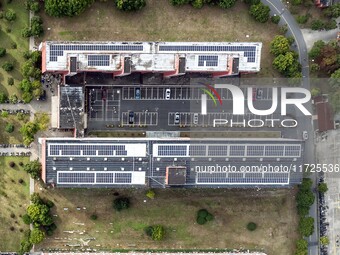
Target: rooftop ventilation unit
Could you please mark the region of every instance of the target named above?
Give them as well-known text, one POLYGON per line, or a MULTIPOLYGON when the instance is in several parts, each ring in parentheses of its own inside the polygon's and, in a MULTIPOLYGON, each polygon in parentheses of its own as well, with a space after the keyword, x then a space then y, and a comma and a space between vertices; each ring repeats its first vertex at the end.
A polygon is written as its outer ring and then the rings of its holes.
POLYGON ((104 171, 107 171, 107 167, 104 167, 104 171))
POLYGON ((71 167, 68 169, 72 171, 73 169, 73 167, 71 167))
POLYGON ((107 158, 104 158, 104 161, 107 161, 107 158))

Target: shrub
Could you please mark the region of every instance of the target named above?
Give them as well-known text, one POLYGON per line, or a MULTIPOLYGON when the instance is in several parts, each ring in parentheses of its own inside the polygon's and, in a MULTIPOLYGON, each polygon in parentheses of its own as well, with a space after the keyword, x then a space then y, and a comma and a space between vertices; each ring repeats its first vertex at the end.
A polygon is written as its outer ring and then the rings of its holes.
POLYGON ((14 231, 15 229, 12 225, 10 228, 10 231, 14 231))
POLYGON ((9 86, 13 86, 14 84, 14 79, 12 77, 8 77, 8 80, 7 81, 9 86))
POLYGON ((329 238, 327 236, 324 236, 320 237, 320 244, 323 245, 328 245, 329 243, 329 238))
POLYGON ((6 53, 6 49, 1 47, 0 50, 0 57, 6 56, 5 55, 6 53))
POLYGON ((9 165, 12 169, 13 168, 15 167, 15 162, 11 161, 10 160, 9 165))
POLYGON ((300 24, 305 24, 308 20, 309 16, 305 15, 299 15, 298 17, 297 15, 296 21, 300 24))
POLYGON ((230 8, 235 5, 236 1, 237 0, 220 0, 219 5, 220 7, 226 9, 230 8))
POLYGON ((31 36, 32 36, 31 28, 29 27, 25 27, 21 32, 22 37, 27 38, 31 36))
POLYGON ((15 214, 13 213, 11 213, 10 216, 11 218, 15 218, 15 214))
POLYGON ((275 24, 278 24, 280 20, 280 16, 276 15, 271 17, 271 21, 275 24))
POLYGON ((204 3, 204 1, 202 0, 193 0, 191 3, 191 5, 195 8, 199 9, 203 7, 204 3))
POLYGON ((8 9, 5 13, 4 16, 7 21, 14 21, 16 18, 16 14, 12 9, 8 9))
POLYGON ((44 31, 43 28, 43 22, 41 18, 37 16, 34 16, 31 20, 30 34, 33 36, 40 36, 42 35, 44 31))
POLYGON ((337 24, 335 20, 331 20, 331 21, 326 22, 324 26, 325 29, 327 30, 331 30, 337 28, 337 24))
POLYGON ((6 103, 4 102, 8 99, 6 94, 2 92, 0 92, 0 103, 6 103))
POLYGON ((24 182, 24 180, 20 178, 18 181, 18 183, 23 184, 24 182))
POLYGON ((13 49, 17 49, 17 44, 14 42, 11 43, 11 48, 13 49))
POLYGON ((323 21, 321 20, 313 20, 311 24, 311 29, 314 30, 321 30, 325 28, 325 25, 323 21))
POLYGON ((209 212, 205 209, 200 209, 197 213, 197 217, 201 217, 204 218, 208 216, 209 212))
POLYGON ((98 216, 96 214, 92 214, 90 217, 91 220, 97 220, 98 216))
POLYGON ((114 200, 114 202, 113 206, 115 210, 120 211, 124 209, 128 209, 130 205, 130 203, 129 198, 123 197, 119 198, 118 198, 114 200))
POLYGON ((250 231, 254 231, 257 227, 256 223, 252 222, 249 222, 247 225, 247 229, 250 231))
POLYGON ((261 23, 263 23, 267 22, 270 16, 270 8, 262 3, 261 1, 259 4, 253 5, 250 7, 250 11, 249 12, 252 17, 254 17, 255 20, 261 23))
POLYGON ((160 225, 155 225, 157 226, 153 226, 152 233, 152 239, 156 241, 159 241, 164 239, 165 235, 165 231, 164 227, 160 225))
POLYGON ((5 131, 9 133, 12 133, 14 130, 14 125, 10 123, 8 123, 5 128, 5 131))
POLYGON ((326 183, 320 183, 318 186, 318 190, 320 193, 324 193, 328 191, 328 188, 326 183))
POLYGON ((3 69, 8 72, 12 71, 14 68, 14 67, 13 63, 6 61, 2 66, 3 69))
POLYGON ((43 201, 38 193, 34 192, 35 193, 32 193, 30 197, 30 201, 34 204, 38 205, 39 204, 43 204, 43 201))
POLYGON ((151 189, 147 191, 146 196, 151 199, 154 199, 155 195, 155 194, 154 190, 151 189))
POLYGON ((152 237, 153 227, 151 226, 147 226, 149 227, 144 228, 144 232, 145 232, 147 236, 152 237))
POLYGON ((214 218, 214 216, 212 214, 208 213, 208 215, 204 218, 208 221, 212 221, 214 218))
POLYGON ((54 207, 54 205, 53 201, 49 200, 45 201, 44 204, 45 204, 50 208, 54 207))
POLYGON ((288 26, 286 24, 282 26, 281 25, 280 29, 279 29, 281 34, 286 34, 288 30, 288 26))
POLYGON ((302 0, 292 0, 292 4, 295 5, 301 5, 302 4, 302 0))
POLYGON ((307 237, 313 234, 314 230, 314 218, 310 217, 301 217, 299 223, 298 229, 301 235, 304 235, 302 236, 307 237))
POLYGON ((200 225, 202 225, 206 223, 207 221, 205 217, 200 217, 198 216, 196 220, 196 222, 200 225))
POLYGON ((8 111, 4 110, 1 112, 1 116, 4 118, 7 118, 9 114, 8 111))
POLYGON ((24 165, 22 161, 20 161, 19 164, 19 166, 23 166, 24 165))
POLYGON ((141 9, 146 6, 146 1, 144 0, 113 0, 115 1, 115 5, 119 10, 128 11, 136 11, 141 9))

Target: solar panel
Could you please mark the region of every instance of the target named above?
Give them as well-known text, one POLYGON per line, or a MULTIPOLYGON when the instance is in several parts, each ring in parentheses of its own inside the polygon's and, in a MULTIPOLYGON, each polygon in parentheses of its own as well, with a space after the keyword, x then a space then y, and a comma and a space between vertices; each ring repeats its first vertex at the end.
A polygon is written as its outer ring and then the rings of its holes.
POLYGON ((91 173, 75 172, 59 172, 58 175, 58 183, 71 184, 83 183, 84 184, 94 184, 95 182, 95 173, 91 173))
POLYGON ((126 44, 122 45, 102 44, 66 44, 68 45, 62 44, 52 44, 54 45, 50 45, 50 61, 54 62, 57 61, 57 57, 59 56, 63 56, 64 55, 64 51, 81 51, 79 52, 88 51, 111 51, 115 52, 124 51, 143 51, 143 45, 132 45, 126 44))
POLYGON ((110 66, 110 55, 88 55, 88 66, 110 66))
POLYGON ((132 179, 132 174, 130 173, 115 173, 115 183, 131 183, 132 179))
POLYGON ((218 56, 198 56, 198 66, 218 66, 218 56))
POLYGON ((208 156, 227 156, 228 154, 228 146, 226 145, 209 145, 208 150, 208 156))
POLYGON ((187 154, 187 145, 159 145, 158 148, 158 155, 161 156, 186 156, 187 154))
POLYGON ((127 155, 127 151, 125 147, 125 145, 100 145, 86 144, 80 145, 68 144, 64 145, 60 144, 50 144, 49 149, 49 155, 52 156, 59 156, 59 151, 61 151, 61 155, 64 156, 96 156, 98 151, 98 156, 125 156, 127 155))
POLYGON ((264 152, 264 146, 254 146, 248 145, 247 148, 247 156, 263 156, 264 152))
POLYGON ((114 183, 114 173, 110 172, 111 173, 97 173, 96 176, 96 182, 99 183, 114 183))
POLYGON ((230 156, 244 156, 245 154, 245 146, 241 145, 231 145, 230 148, 230 156))
POLYGON ((283 156, 284 154, 284 146, 271 146, 267 145, 265 148, 265 156, 283 156))
POLYGON ((190 145, 189 148, 189 155, 192 156, 206 156, 206 145, 190 145))
POLYGON ((299 157, 301 152, 301 145, 294 145, 290 146, 286 145, 285 148, 285 156, 292 156, 299 157))

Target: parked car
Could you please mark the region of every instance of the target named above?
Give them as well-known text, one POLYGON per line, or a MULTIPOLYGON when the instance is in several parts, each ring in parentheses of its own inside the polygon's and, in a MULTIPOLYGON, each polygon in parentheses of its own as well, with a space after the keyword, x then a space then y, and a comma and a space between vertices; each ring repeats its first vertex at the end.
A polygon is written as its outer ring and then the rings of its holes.
POLYGON ((135 112, 131 111, 129 113, 129 124, 133 124, 134 122, 134 113, 135 112))
POLYGON ((174 122, 175 124, 179 124, 180 122, 180 116, 178 112, 175 113, 175 118, 174 122))
POLYGON ((308 139, 308 135, 307 131, 303 131, 303 139, 306 140, 308 139))
POLYGON ((166 94, 165 99, 168 100, 170 99, 171 91, 170 89, 166 89, 166 94))
POLYGON ((140 88, 136 88, 135 91, 135 99, 140 99, 141 97, 141 92, 140 88))
POLYGON ((198 113, 194 113, 193 120, 193 122, 195 125, 198 124, 198 113))
POLYGON ((263 94, 263 90, 261 89, 257 89, 256 98, 258 99, 262 99, 263 94))

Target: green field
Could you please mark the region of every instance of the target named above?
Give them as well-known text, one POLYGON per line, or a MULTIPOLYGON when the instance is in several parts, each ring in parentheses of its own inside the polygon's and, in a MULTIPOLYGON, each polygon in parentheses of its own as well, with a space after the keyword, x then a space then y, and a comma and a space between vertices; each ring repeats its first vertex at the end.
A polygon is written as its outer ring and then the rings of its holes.
POLYGON ((40 249, 69 249, 68 245, 80 245, 89 238, 93 238, 86 247, 101 250, 126 249, 214 249, 241 248, 265 251, 269 255, 292 255, 295 247, 297 219, 294 195, 296 191, 288 189, 269 190, 205 189, 164 189, 156 190, 156 198, 151 200, 145 196, 145 190, 137 189, 112 190, 108 189, 48 189, 41 191, 41 195, 52 200, 56 205, 52 210, 52 214, 58 215, 55 219, 58 227, 54 235, 35 248, 40 249), (166 237, 164 241, 153 241, 145 235, 143 229, 150 224, 163 224, 166 228, 166 237), (130 198, 132 206, 127 210, 116 213, 112 206, 115 191, 130 198), (215 216, 214 220, 202 226, 196 223, 196 213, 200 208, 205 208, 215 216), (257 223, 258 227, 254 232, 249 232, 245 226, 251 221, 257 223), (90 219, 91 214, 96 214, 99 218, 94 221, 90 219))
POLYGON ((147 4, 145 8, 135 13, 128 13, 116 10, 113 5, 112 1, 97 1, 83 13, 77 17, 67 18, 55 18, 42 14, 44 22, 45 33, 42 40, 78 40, 99 41, 103 40, 116 41, 204 41, 244 42, 242 41, 262 42, 263 46, 261 58, 261 70, 255 77, 281 77, 272 67, 273 56, 269 53, 269 42, 279 33, 279 27, 271 22, 264 24, 255 21, 249 14, 248 6, 239 0, 235 6, 230 9, 224 10, 217 7, 205 6, 201 9, 196 9, 188 5, 177 7, 172 6, 169 0, 147 0, 147 4))
POLYGON ((27 157, 0 157, 0 202, 1 206, 0 215, 0 251, 18 251, 20 246, 20 240, 23 235, 23 231, 29 228, 28 225, 25 225, 20 217, 21 215, 25 214, 25 210, 29 203, 29 177, 28 175, 19 164, 19 162, 27 163, 30 159, 27 157), (13 168, 8 167, 11 160, 17 165, 13 168), (24 181, 22 184, 18 183, 20 178, 24 181), (14 226, 14 231, 9 229, 14 226), (14 215, 13 219, 11 216, 12 212, 14 215))
POLYGON ((1 47, 6 48, 7 53, 4 57, 0 58, 0 92, 5 92, 9 95, 15 93, 19 96, 21 93, 18 88, 18 84, 22 79, 21 70, 20 72, 21 66, 25 60, 22 55, 26 51, 29 49, 28 44, 28 39, 21 36, 21 32, 24 27, 28 24, 29 18, 28 11, 26 11, 24 4, 25 0, 15 0, 8 4, 7 1, 2 1, 2 8, 0 8, 3 12, 9 9, 14 10, 16 14, 16 18, 13 22, 9 22, 4 18, 0 19, 0 26, 1 28, 0 33, 1 47), (13 62, 15 67, 13 71, 9 72, 4 71, 1 67, 5 61, 13 62), (10 86, 6 83, 9 77, 14 77, 14 85, 10 86), (17 49, 13 49, 12 46, 13 42, 17 45, 17 49), (8 29, 12 30, 9 32, 6 30, 8 29))

